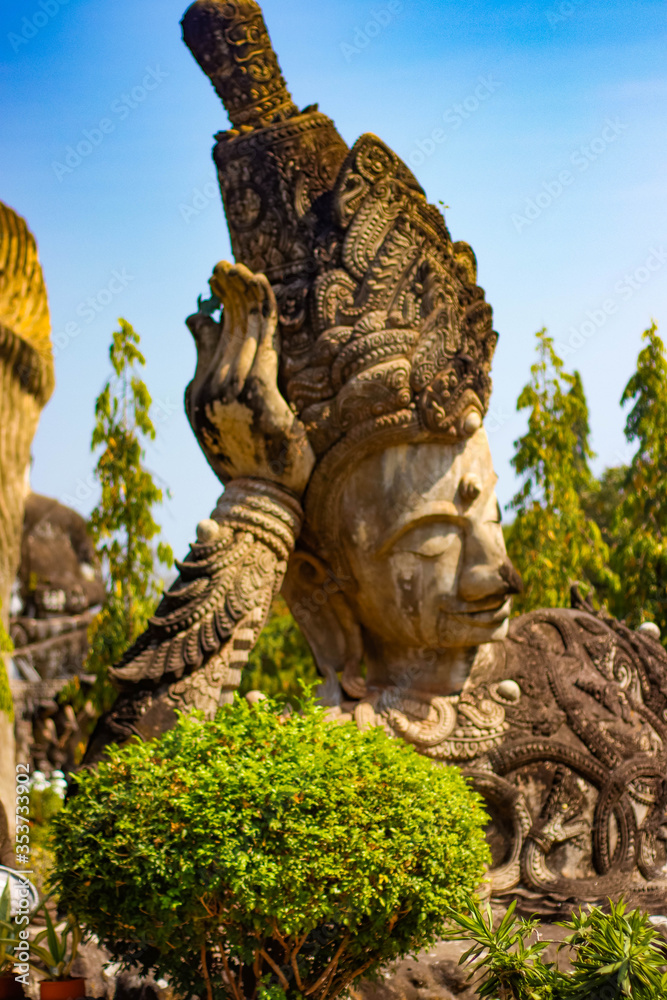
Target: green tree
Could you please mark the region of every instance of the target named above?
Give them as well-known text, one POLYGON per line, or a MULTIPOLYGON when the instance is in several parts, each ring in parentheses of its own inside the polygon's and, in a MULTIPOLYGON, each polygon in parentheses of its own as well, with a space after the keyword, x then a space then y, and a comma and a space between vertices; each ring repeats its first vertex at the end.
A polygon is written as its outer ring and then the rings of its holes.
POLYGON ((582 505, 587 517, 598 525, 604 541, 612 552, 616 543, 615 530, 616 515, 619 503, 624 494, 628 473, 628 467, 623 465, 606 468, 602 473, 599 480, 593 480, 590 488, 584 490, 581 496, 582 505))
POLYGON ((155 440, 156 432, 150 416, 151 397, 139 374, 146 361, 139 349, 140 337, 129 323, 120 318, 120 329, 114 333, 109 353, 113 372, 95 403, 95 422, 90 449, 102 448, 95 471, 101 490, 100 500, 90 519, 91 533, 101 560, 108 594, 107 601, 89 631, 89 652, 85 670, 97 677, 93 693, 93 703, 99 712, 107 710, 113 701, 114 690, 108 679, 108 670, 145 628, 160 596, 155 561, 168 568, 174 563, 170 546, 156 540, 161 530, 153 515, 154 507, 162 502, 164 494, 144 465, 145 442, 155 440))
POLYGON ((561 360, 554 351, 553 342, 544 328, 536 334, 538 359, 531 369, 531 379, 519 396, 516 409, 529 411, 527 433, 516 441, 512 464, 524 483, 508 506, 516 511, 515 519, 506 530, 508 552, 524 578, 524 593, 514 604, 519 613, 540 607, 569 606, 570 584, 577 581, 606 593, 613 585, 614 577, 608 565, 609 551, 597 524, 587 516, 581 498, 595 486, 589 463, 594 456, 589 443, 589 423, 587 402, 579 372, 567 373, 561 360))
POLYGON ((639 353, 636 370, 626 386, 621 399, 621 404, 634 403, 626 421, 625 433, 627 441, 637 443, 637 450, 625 475, 612 526, 615 543, 613 548, 612 565, 622 582, 612 603, 614 613, 627 619, 630 625, 636 626, 646 619, 657 623, 663 634, 667 633, 667 475, 667 361, 665 349, 654 322, 642 335, 646 345, 639 353))

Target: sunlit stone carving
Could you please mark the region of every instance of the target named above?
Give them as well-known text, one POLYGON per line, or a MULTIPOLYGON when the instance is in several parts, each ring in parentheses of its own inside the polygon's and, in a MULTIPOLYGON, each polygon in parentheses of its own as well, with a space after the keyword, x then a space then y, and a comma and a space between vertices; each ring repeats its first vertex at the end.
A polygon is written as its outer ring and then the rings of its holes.
POLYGON ((624 893, 657 910, 667 901, 667 657, 653 634, 632 632, 584 607, 531 614, 508 625, 512 597, 522 585, 504 550, 491 457, 482 421, 489 403, 491 361, 497 338, 469 245, 452 240, 442 217, 403 162, 375 135, 363 135, 349 151, 330 120, 312 106, 300 112, 287 91, 257 2, 197 0, 183 18, 184 38, 227 106, 233 128, 218 135, 214 155, 237 264, 218 263, 211 279, 212 299, 187 321, 197 343, 199 364, 185 400, 188 417, 206 458, 227 488, 210 520, 200 525, 197 540, 147 631, 114 672, 122 694, 90 745, 88 761, 95 761, 110 739, 155 735, 173 723, 176 709, 194 707, 210 713, 232 696, 276 590, 281 587, 312 648, 324 680, 319 694, 334 719, 384 727, 435 760, 461 764, 485 796, 492 821, 488 832, 494 855, 493 892, 523 896, 529 908, 555 913, 568 902, 624 893))

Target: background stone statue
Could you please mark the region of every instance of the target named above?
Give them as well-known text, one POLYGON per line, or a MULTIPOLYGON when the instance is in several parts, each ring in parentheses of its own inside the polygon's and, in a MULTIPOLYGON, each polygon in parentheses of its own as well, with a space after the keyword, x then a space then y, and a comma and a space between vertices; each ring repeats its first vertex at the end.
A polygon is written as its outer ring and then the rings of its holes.
POLYGON ((333 718, 384 727, 434 759, 463 765, 486 797, 492 821, 488 834, 494 851, 493 890, 526 897, 528 907, 555 913, 573 897, 580 901, 623 891, 658 909, 667 901, 666 826, 667 657, 655 637, 634 633, 583 608, 535 613, 510 625, 511 596, 522 584, 505 551, 490 451, 483 424, 491 390, 490 367, 497 338, 469 245, 452 240, 442 217, 403 162, 375 135, 363 135, 350 150, 316 105, 299 112, 286 88, 255 0, 197 0, 184 16, 184 38, 226 105, 233 128, 218 135, 214 155, 237 264, 218 263, 210 281, 213 297, 188 323, 198 347, 198 366, 186 395, 187 414, 205 456, 226 488, 148 629, 114 672, 121 696, 92 739, 87 760, 93 762, 111 739, 150 738, 172 724, 176 709, 195 707, 210 713, 232 696, 276 590, 281 587, 312 648, 324 681, 320 693, 333 718))
MULTIPOLYGON (((11 589, 19 566, 24 510, 31 446, 41 411, 53 391, 54 377, 47 296, 35 242, 24 220, 0 201, 0 605, 3 624, 8 627, 11 589)), ((5 831, 4 844, 0 842, 0 859, 11 860, 7 836, 12 834, 15 809, 14 739, 13 724, 8 713, 0 710, 0 841, 5 831)))
POLYGON ((19 569, 12 599, 10 633, 15 649, 12 659, 13 671, 11 682, 16 717, 15 728, 18 757, 48 776, 54 768, 68 772, 74 765, 77 751, 85 741, 84 731, 94 717, 94 708, 88 703, 76 714, 71 704, 59 705, 58 694, 75 675, 84 692, 93 685, 94 677, 83 672, 88 652, 88 630, 106 597, 98 559, 82 515, 51 498, 32 493, 26 497, 19 569))

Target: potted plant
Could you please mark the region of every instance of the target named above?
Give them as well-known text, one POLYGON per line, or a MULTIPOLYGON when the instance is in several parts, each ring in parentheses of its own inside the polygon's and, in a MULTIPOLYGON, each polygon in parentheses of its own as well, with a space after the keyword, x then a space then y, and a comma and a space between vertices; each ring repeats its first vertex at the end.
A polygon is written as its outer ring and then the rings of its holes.
POLYGON ((251 1000, 262 997, 329 1000, 384 964, 432 943, 440 933, 446 908, 462 906, 467 894, 480 884, 489 856, 483 830, 486 819, 479 798, 456 768, 440 767, 377 727, 361 732, 352 723, 334 724, 310 701, 288 717, 269 699, 252 705, 238 699, 210 721, 186 714, 162 738, 111 749, 108 760, 77 776, 78 791, 54 820, 54 867, 50 881, 61 901, 123 966, 136 965, 168 980, 177 994, 211 1000, 251 1000))
POLYGON ((82 937, 82 932, 74 916, 69 916, 62 926, 55 927, 45 904, 44 906, 46 928, 38 933, 31 942, 30 947, 31 954, 36 957, 37 962, 30 961, 36 971, 47 974, 40 982, 40 992, 41 1000, 74 1000, 85 995, 85 979, 71 976, 71 968, 77 956, 82 937))

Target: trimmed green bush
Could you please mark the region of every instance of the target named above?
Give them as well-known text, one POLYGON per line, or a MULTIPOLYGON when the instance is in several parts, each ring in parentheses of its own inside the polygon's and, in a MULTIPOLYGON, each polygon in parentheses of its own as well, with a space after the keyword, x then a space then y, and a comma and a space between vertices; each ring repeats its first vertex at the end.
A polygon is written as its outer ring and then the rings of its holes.
POLYGON ((65 910, 74 914, 120 960, 168 977, 178 993, 203 997, 308 996, 318 1000, 334 997, 359 976, 372 974, 379 964, 432 944, 442 929, 445 910, 459 907, 481 881, 488 858, 481 801, 456 769, 439 767, 378 729, 359 732, 352 724, 334 725, 310 702, 301 713, 282 718, 269 700, 252 706, 238 699, 209 723, 188 715, 158 741, 132 744, 110 751, 109 761, 80 776, 77 794, 54 820, 55 869, 51 880, 65 910))

